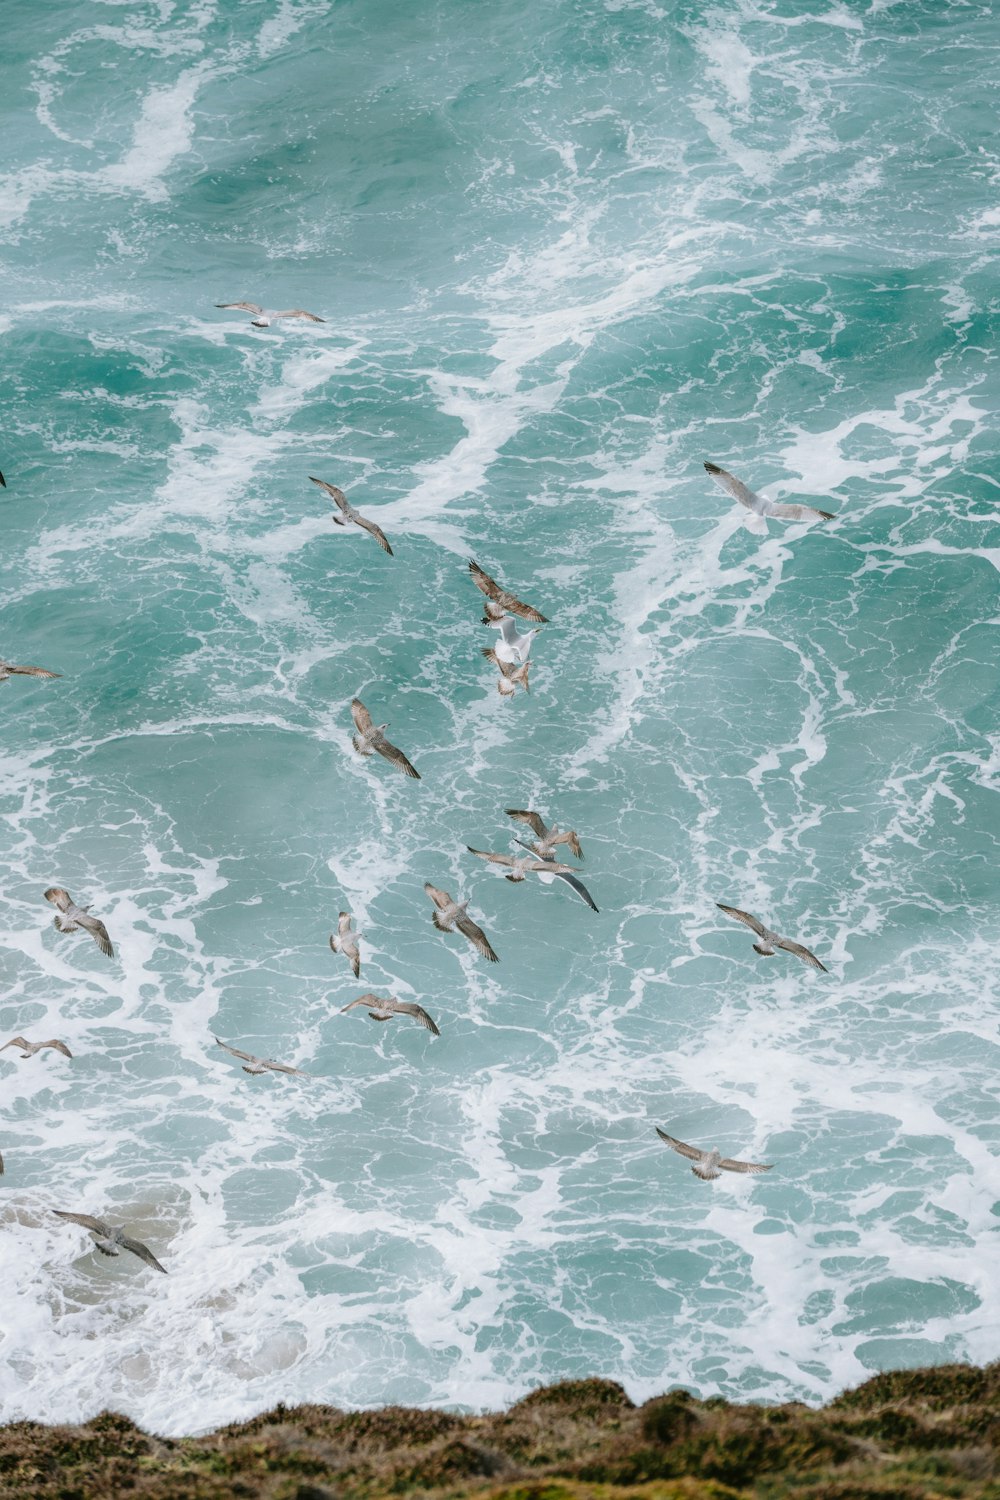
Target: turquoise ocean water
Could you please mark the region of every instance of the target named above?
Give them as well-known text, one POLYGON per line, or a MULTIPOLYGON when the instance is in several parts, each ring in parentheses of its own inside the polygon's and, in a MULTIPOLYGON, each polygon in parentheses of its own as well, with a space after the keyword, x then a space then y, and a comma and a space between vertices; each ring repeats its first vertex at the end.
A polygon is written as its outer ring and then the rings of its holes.
POLYGON ((0 1055, 4 1312, 0 1353, 2 1415, 74 1420, 110 1404, 163 1433, 195 1431, 284 1402, 501 1404, 544 1380, 604 1374, 642 1398, 680 1382, 703 1394, 816 1401, 880 1368, 1000 1354, 997 993, 1000 982, 996 271, 1000 178, 995 119, 999 28, 987 5, 946 0, 544 0, 103 0, 7 0, 0 140, 2 656, 64 673, 2 686, 2 1032, 65 1039, 76 1057, 0 1055), (597 916, 561 887, 510 886, 464 848, 511 848, 505 806, 533 807, 580 834, 597 916), (532 696, 499 700, 469 556, 551 616, 532 653, 532 696), (708 458, 770 493, 837 511, 835 523, 752 536, 701 466, 708 458), (768 1176, 702 1184, 656 1138, 653 1128, 777 1165, 768 1176), (54 1206, 126 1220, 170 1271, 100 1258, 54 1206), (432 928, 425 879, 467 896, 502 957, 495 967, 432 928), (756 955, 715 901, 744 905, 815 949, 832 973, 756 955), (358 693, 423 773, 418 783, 352 755, 348 703, 358 693), (42 890, 59 882, 105 917, 121 959, 54 931, 42 890), (424 1002, 443 1035, 335 1012, 365 988, 424 1002), (394 559, 358 530, 338 531, 309 473, 336 482, 389 533, 394 559), (328 322, 257 330, 212 304, 241 298, 314 310, 328 322), (245 1077, 211 1034, 326 1075, 322 1081, 245 1077), (338 909, 353 910, 363 935, 361 986, 326 945, 338 909))

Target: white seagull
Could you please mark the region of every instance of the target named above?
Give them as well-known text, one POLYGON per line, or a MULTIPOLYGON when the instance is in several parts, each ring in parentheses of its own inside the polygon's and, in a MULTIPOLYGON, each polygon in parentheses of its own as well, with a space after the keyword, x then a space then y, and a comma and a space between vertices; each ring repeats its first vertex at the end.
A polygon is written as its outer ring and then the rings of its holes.
POLYGON ((723 1158, 717 1147, 707 1151, 692 1146, 669 1135, 656 1126, 657 1135, 675 1151, 694 1163, 691 1169, 694 1174, 703 1180, 712 1180, 720 1177, 723 1170, 744 1174, 758 1174, 772 1169, 773 1164, 766 1164, 723 1158))
POLYGON ((257 304, 247 301, 239 301, 227 304, 216 304, 217 308, 224 310, 238 310, 245 311, 254 315, 251 319, 251 326, 265 328, 280 320, 288 320, 299 319, 321 324, 326 323, 325 319, 304 310, 296 309, 277 311, 267 310, 257 304))
POLYGON ((508 614, 499 619, 490 622, 492 627, 500 632, 500 638, 497 643, 496 654, 501 661, 517 665, 525 663, 528 659, 533 639, 539 633, 537 629, 532 629, 522 634, 518 632, 515 619, 508 614))
POLYGON ((757 535, 767 534, 767 518, 792 521, 827 520, 835 519, 834 514, 801 504, 784 504, 770 501, 757 494, 732 474, 711 462, 705 461, 704 468, 729 495, 747 508, 748 513, 744 518, 744 525, 757 535))
MULTIPOLYGON (((598 913, 599 910, 590 893, 571 868, 557 863, 554 855, 549 853, 537 856, 545 871, 538 871, 539 879, 543 884, 551 884, 553 879, 560 879, 578 894, 591 909, 598 913)), ((532 854, 536 854, 535 848, 519 839, 514 839, 519 846, 527 850, 532 854)))

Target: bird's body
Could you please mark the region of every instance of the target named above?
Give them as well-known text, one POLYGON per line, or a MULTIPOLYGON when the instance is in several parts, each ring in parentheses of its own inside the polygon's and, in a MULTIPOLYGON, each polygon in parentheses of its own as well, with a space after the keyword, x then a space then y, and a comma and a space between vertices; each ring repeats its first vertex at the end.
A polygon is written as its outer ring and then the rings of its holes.
POLYGON ((705 461, 704 468, 729 495, 745 507, 748 513, 743 522, 749 529, 759 535, 767 534, 767 522, 769 518, 790 521, 832 520, 836 517, 831 513, 801 504, 784 504, 770 501, 754 492, 735 476, 711 462, 705 461))
POLYGON ((712 1180, 721 1176, 723 1170, 744 1174, 758 1174, 772 1169, 772 1164, 764 1164, 723 1158, 717 1147, 707 1151, 692 1146, 669 1135, 656 1126, 657 1135, 676 1152, 694 1163, 691 1168, 692 1172, 702 1180, 712 1180))
POLYGON ((336 934, 330 934, 329 944, 334 953, 342 953, 350 961, 355 978, 359 977, 360 969, 360 952, 356 934, 351 927, 352 918, 350 913, 340 912, 338 916, 338 930, 336 934))
POLYGON ((436 909, 432 915, 433 924, 442 932, 460 931, 470 941, 479 953, 491 962, 499 962, 498 957, 481 928, 467 916, 468 901, 458 903, 446 892, 426 882, 423 889, 435 905, 436 909))
POLYGON ((772 956, 777 949, 789 952, 811 966, 823 972, 829 972, 816 956, 807 948, 797 942, 782 937, 769 929, 749 912, 720 903, 716 903, 721 910, 746 926, 761 940, 753 944, 754 950, 762 956, 772 956))
POLYGON ((0 1052, 14 1046, 20 1048, 22 1058, 26 1058, 34 1055, 41 1050, 48 1048, 56 1050, 71 1059, 73 1055, 69 1049, 62 1041, 54 1039, 37 1042, 32 1042, 22 1037, 17 1037, 0 1047, 0 1052))
POLYGON ((52 1210, 58 1217, 86 1228, 91 1234, 97 1248, 103 1255, 118 1256, 122 1249, 127 1250, 161 1273, 168 1274, 146 1245, 129 1237, 125 1232, 125 1225, 114 1226, 88 1215, 52 1210))
POLYGON ((533 848, 540 858, 548 858, 558 846, 566 845, 579 860, 584 858, 577 833, 572 830, 560 831, 555 823, 549 828, 537 812, 529 810, 505 809, 507 816, 528 826, 536 836, 533 848))
POLYGON ((33 665, 17 665, 0 660, 0 683, 7 681, 11 675, 25 675, 40 678, 52 679, 59 678, 61 674, 33 665))
POLYGON ((390 556, 394 555, 391 547, 384 533, 378 525, 362 515, 351 505, 343 491, 323 480, 310 476, 311 481, 326 491, 334 501, 339 514, 335 512, 332 518, 333 524, 342 527, 352 523, 369 533, 374 537, 384 551, 390 556))
POLYGON ((383 731, 389 724, 374 725, 370 713, 360 699, 354 698, 351 705, 352 718, 359 733, 351 738, 357 753, 365 758, 376 752, 409 778, 420 779, 419 774, 402 751, 385 738, 383 731))
POLYGON ((239 310, 248 312, 254 315, 251 319, 251 326, 264 329, 281 320, 303 320, 322 325, 326 320, 316 315, 301 309, 293 309, 277 311, 265 309, 259 305, 248 301, 239 301, 227 304, 216 304, 217 308, 224 310, 239 310))
POLYGON ((481 654, 497 668, 500 674, 497 686, 498 691, 502 697, 509 701, 515 694, 517 686, 521 686, 525 692, 530 694, 529 679, 530 661, 526 661, 520 666, 500 659, 494 648, 484 648, 481 654))
POLYGON ((493 628, 501 632, 495 648, 497 658, 503 662, 515 665, 521 665, 527 662, 534 637, 539 633, 535 628, 522 634, 518 632, 516 622, 510 614, 490 622, 493 628))
POLYGON ((102 952, 109 957, 114 957, 114 950, 107 929, 100 920, 89 915, 89 907, 78 907, 65 889, 53 887, 44 892, 44 897, 57 907, 60 913, 54 920, 57 928, 60 932, 69 933, 81 929, 86 931, 94 940, 102 952))
POLYGON ((514 615, 538 623, 547 623, 547 618, 536 609, 520 600, 514 595, 500 586, 475 561, 469 561, 469 570, 475 584, 487 598, 482 624, 492 624, 501 619, 505 614, 514 615))
POLYGON ((262 1059, 254 1055, 247 1053, 224 1042, 216 1036, 215 1040, 218 1046, 237 1058, 243 1060, 243 1071, 248 1074, 256 1076, 269 1072, 279 1072, 285 1074, 308 1077, 314 1076, 298 1068, 268 1059, 262 1059))
POLYGON ((368 993, 350 1002, 341 1009, 341 1013, 345 1013, 358 1006, 365 1006, 371 1019, 382 1022, 387 1021, 397 1016, 408 1016, 415 1019, 435 1036, 440 1036, 439 1028, 423 1007, 416 1003, 400 1001, 394 997, 381 997, 368 993))
MULTIPOLYGON (((537 856, 542 869, 538 871, 538 878, 544 884, 551 884, 554 878, 561 880, 579 895, 582 900, 595 912, 599 910, 590 893, 571 868, 557 863, 554 855, 537 856)), ((534 854, 534 848, 519 839, 514 839, 519 846, 534 854)))

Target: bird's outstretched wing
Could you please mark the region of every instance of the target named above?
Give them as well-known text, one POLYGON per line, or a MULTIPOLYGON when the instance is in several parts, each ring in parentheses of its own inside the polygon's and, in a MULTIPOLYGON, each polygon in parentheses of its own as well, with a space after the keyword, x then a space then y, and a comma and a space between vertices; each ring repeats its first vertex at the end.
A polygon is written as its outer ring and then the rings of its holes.
POLYGON ((83 912, 76 920, 94 939, 102 953, 109 957, 114 957, 114 949, 109 935, 103 922, 83 912))
POLYGON ((656 1126, 657 1135, 674 1150, 686 1158, 693 1161, 699 1161, 704 1153, 700 1150, 671 1136, 656 1126))
MULTIPOLYGON (((305 310, 297 309, 277 311, 271 315, 274 320, 280 319, 301 318, 316 323, 324 324, 326 320, 305 310)), ((257 312, 261 309, 255 309, 257 312)))
POLYGON ((366 993, 344 1006, 340 1008, 340 1013, 344 1013, 358 1006, 382 1006, 386 1003, 383 998, 379 997, 372 993, 366 993))
POLYGON ((511 809, 505 809, 507 816, 529 826, 538 838, 544 838, 548 831, 547 827, 540 815, 534 811, 511 809))
POLYGON ((55 679, 63 675, 34 665, 16 665, 8 663, 3 663, 3 669, 8 673, 16 675, 27 675, 39 678, 55 679))
POLYGON ((778 937, 774 945, 797 957, 811 966, 823 972, 829 972, 816 956, 805 946, 792 940, 778 937))
POLYGON ((254 314, 260 314, 264 311, 260 305, 246 301, 239 301, 231 303, 214 305, 220 309, 228 309, 242 310, 254 314))
POLYGON ((255 1064, 261 1063, 262 1059, 230 1045, 215 1036, 215 1040, 218 1046, 232 1055, 243 1061, 255 1064))
POLYGON ((758 919, 748 912, 717 902, 717 907, 752 930, 755 934, 761 937, 768 937, 768 931, 758 919))
POLYGON ((344 492, 337 487, 313 476, 309 476, 310 481, 322 488, 331 496, 337 506, 345 515, 349 515, 352 509, 344 492))
POLYGON ((439 1037, 440 1031, 436 1024, 423 1007, 418 1004, 409 1002, 397 1002, 395 1008, 397 1012, 414 1018, 434 1035, 439 1037))
POLYGON ((745 1174, 758 1174, 772 1169, 773 1164, 762 1164, 723 1158, 719 1162, 719 1167, 729 1171, 745 1174))
POLYGON ((379 754, 407 776, 413 779, 421 779, 419 773, 401 750, 380 734, 375 739, 372 743, 372 747, 379 754))
POLYGON ((373 722, 369 712, 360 699, 354 698, 351 703, 351 711, 354 723, 360 733, 364 735, 372 729, 373 722))
POLYGON ((394 556, 392 548, 382 529, 374 522, 354 511, 353 519, 361 528, 372 534, 385 552, 390 556, 394 556))
POLYGON ((537 623, 548 623, 547 618, 536 609, 520 600, 515 595, 500 587, 475 561, 469 560, 469 570, 475 584, 485 596, 508 612, 537 623))
POLYGON ((507 867, 511 867, 517 862, 513 856, 504 854, 480 851, 470 846, 466 846, 468 851, 474 855, 491 863, 507 867))
POLYGON ((123 1249, 130 1251, 147 1264, 163 1274, 167 1274, 164 1268, 144 1243, 123 1235, 120 1242, 123 1249))
POLYGON ((429 882, 425 882, 423 888, 425 892, 439 909, 444 909, 452 903, 452 898, 447 892, 435 887, 429 882))
POLYGON ((467 937, 480 954, 491 962, 499 962, 498 956, 492 948, 482 929, 465 914, 460 914, 455 921, 456 929, 467 937))
POLYGON ((817 520, 827 521, 835 519, 835 515, 806 505, 765 502, 765 509, 766 515, 781 519, 796 521, 817 520))
POLYGON ((50 1048, 56 1050, 65 1056, 71 1059, 73 1055, 68 1047, 62 1041, 55 1039, 50 1039, 39 1044, 39 1049, 50 1048))
POLYGON ((711 462, 705 461, 704 467, 714 480, 733 498, 751 510, 763 509, 764 503, 759 496, 734 475, 711 462))
MULTIPOLYGON (((0 1051, 5 1050, 10 1047, 17 1046, 27 1053, 30 1044, 23 1037, 16 1037, 0 1047, 0 1051)), ((55 1045, 53 1042, 45 1045, 55 1045)))
POLYGON ((72 899, 69 894, 65 889, 52 887, 48 889, 44 892, 44 897, 58 908, 63 913, 67 912, 72 903, 72 899))
POLYGON ((75 1213, 67 1211, 53 1210, 56 1216, 79 1225, 103 1236, 110 1236, 112 1231, 109 1225, 105 1222, 88 1215, 75 1213))
POLYGON ((557 878, 562 880, 576 892, 594 912, 598 912, 599 908, 584 885, 577 876, 566 868, 560 868, 552 870, 557 878))

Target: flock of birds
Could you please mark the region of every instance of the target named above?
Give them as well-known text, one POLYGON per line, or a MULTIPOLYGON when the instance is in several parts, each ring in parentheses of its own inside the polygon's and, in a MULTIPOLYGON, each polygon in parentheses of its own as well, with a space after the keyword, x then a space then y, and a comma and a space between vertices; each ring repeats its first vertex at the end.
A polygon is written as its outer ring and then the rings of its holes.
MULTIPOLYGON (((498 692, 509 703, 519 687, 529 693, 530 651, 539 626, 549 623, 546 616, 497 583, 477 562, 469 561, 469 575, 486 600, 481 622, 497 631, 496 643, 481 653, 499 671, 498 692), (519 621, 527 621, 533 628, 521 631, 519 621)), ((506 815, 531 830, 533 842, 514 837, 522 855, 468 848, 469 853, 504 871, 506 879, 519 884, 534 874, 545 885, 559 879, 596 913, 599 909, 574 867, 557 859, 556 850, 566 848, 579 861, 584 855, 577 832, 548 825, 535 810, 510 808, 506 815)), ((779 504, 760 497, 735 476, 710 461, 703 466, 713 479, 746 510, 745 525, 756 534, 766 533, 769 519, 797 522, 834 519, 831 513, 800 504, 779 504)), ((500 961, 485 932, 468 914, 469 900, 458 901, 448 892, 426 881, 423 889, 433 904, 432 922, 441 933, 460 933, 487 962, 500 961)), ((421 776, 405 753, 385 736, 388 723, 376 725, 361 699, 352 699, 353 747, 361 757, 379 756, 408 778, 419 780, 421 776)), ((126 1225, 114 1225, 86 1214, 52 1210, 61 1219, 88 1229, 97 1250, 110 1257, 127 1250, 161 1273, 167 1273, 149 1248, 126 1233, 126 1225)), ((44 897, 58 909, 54 925, 62 933, 86 932, 106 957, 114 958, 114 948, 105 924, 58 886, 45 890, 44 897)), ((724 1171, 753 1175, 771 1170, 772 1165, 722 1157, 717 1148, 701 1149, 655 1128, 662 1142, 692 1163, 691 1171, 702 1180, 716 1180, 724 1171)), ((749 912, 717 902, 721 911, 749 928, 755 936, 754 949, 762 957, 785 951, 816 969, 828 972, 815 954, 798 942, 778 935, 749 912)), ((439 1037, 439 1026, 421 1005, 367 992, 341 1008, 341 1014, 362 1006, 377 1023, 406 1016, 439 1037)), ((341 528, 353 524, 372 536, 388 557, 395 554, 380 525, 358 512, 336 485, 309 476, 334 501, 333 523, 341 528)), ((340 912, 337 931, 329 936, 330 949, 348 960, 355 978, 360 978, 361 954, 351 912, 340 912)), ((215 1037, 216 1045, 242 1062, 244 1072, 252 1076, 274 1073, 304 1077, 317 1076, 273 1059, 262 1059, 215 1037)), ((249 312, 254 328, 266 329, 280 320, 326 321, 302 308, 271 312, 252 302, 240 301, 216 306, 249 312)), ((49 1048, 71 1059, 70 1049, 59 1039, 34 1042, 18 1035, 0 1048, 18 1048, 23 1059, 49 1048)), ((41 667, 0 661, 0 684, 17 675, 54 679, 61 675, 41 667)))

